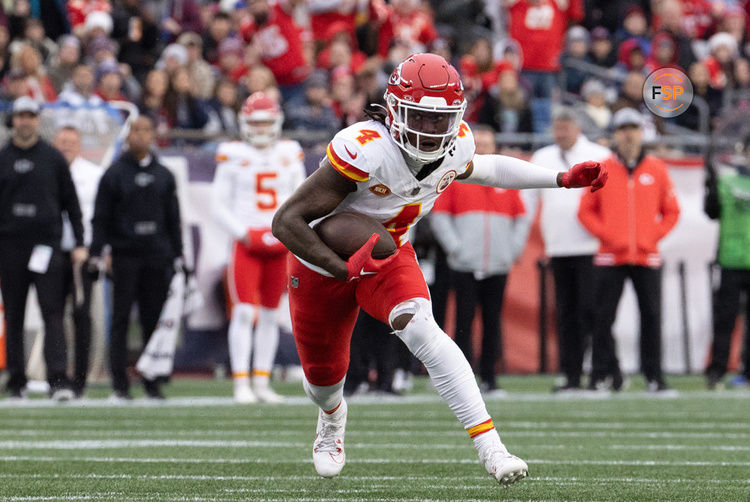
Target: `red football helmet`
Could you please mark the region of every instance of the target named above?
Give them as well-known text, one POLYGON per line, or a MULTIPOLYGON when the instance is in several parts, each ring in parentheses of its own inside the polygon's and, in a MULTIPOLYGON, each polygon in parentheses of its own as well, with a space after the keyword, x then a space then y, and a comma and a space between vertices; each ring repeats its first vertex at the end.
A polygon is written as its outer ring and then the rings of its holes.
POLYGON ((254 146, 262 148, 271 144, 280 137, 283 120, 283 114, 277 102, 262 92, 255 92, 246 99, 239 113, 239 120, 240 132, 243 139, 254 146))
POLYGON ((443 157, 454 145, 466 106, 461 80, 456 69, 440 56, 428 53, 410 55, 392 73, 384 96, 388 112, 387 124, 394 140, 410 156, 421 162, 431 162, 443 157))

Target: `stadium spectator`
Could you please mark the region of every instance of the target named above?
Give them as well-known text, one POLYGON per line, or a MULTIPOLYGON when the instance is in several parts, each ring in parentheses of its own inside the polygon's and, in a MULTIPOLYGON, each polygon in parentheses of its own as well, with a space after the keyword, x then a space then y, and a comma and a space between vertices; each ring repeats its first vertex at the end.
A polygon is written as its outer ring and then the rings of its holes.
MULTIPOLYGON (((144 115, 132 121, 126 141, 128 149, 106 171, 100 181, 95 203, 90 265, 95 271, 107 267, 102 254, 104 246, 109 244, 111 248, 111 268, 113 280, 113 307, 109 351, 113 390, 112 401, 119 402, 131 399, 129 378, 126 371, 128 360, 127 336, 133 303, 137 301, 144 348, 155 328, 168 291, 173 264, 182 257, 182 240, 179 205, 176 194, 176 182, 170 171, 160 163, 152 149, 154 138, 154 125, 152 120, 144 115)), ((164 399, 159 380, 144 379, 143 383, 147 396, 156 399, 164 399)))
POLYGON ((165 71, 155 69, 148 73, 144 87, 144 91, 138 106, 140 113, 147 116, 154 122, 157 134, 163 134, 168 130, 167 113, 165 103, 165 99, 169 86, 169 77, 165 71))
POLYGON ((302 37, 302 29, 296 25, 291 15, 292 1, 282 0, 272 4, 267 0, 251 0, 248 5, 247 16, 240 28, 240 33, 247 43, 257 44, 260 52, 260 59, 263 65, 267 66, 273 73, 285 103, 299 102, 303 100, 304 91, 302 83, 310 73, 310 67, 304 56, 302 37))
POLYGON ((710 85, 716 89, 721 90, 728 86, 731 86, 731 79, 733 75, 733 62, 739 56, 738 45, 734 37, 728 33, 723 32, 714 34, 708 41, 708 45, 710 53, 702 62, 705 64, 709 71, 710 79, 710 85))
MULTIPOLYGON (((554 391, 575 391, 581 388, 584 354, 591 341, 595 305, 596 301, 593 256, 598 247, 597 239, 584 228, 578 219, 579 203, 584 190, 559 191, 555 190, 529 190, 523 192, 524 201, 529 212, 533 215, 537 210, 538 202, 541 201, 540 218, 545 257, 549 259, 555 286, 556 319, 560 367, 565 381, 554 387, 554 391)), ((609 150, 590 141, 583 135, 579 124, 580 116, 572 108, 561 108, 555 112, 552 128, 555 144, 536 150, 530 161, 560 172, 567 172, 573 165, 586 160, 603 160, 611 155, 609 150)))
POLYGON ((337 23, 331 25, 328 29, 328 34, 326 38, 326 45, 318 54, 316 60, 316 66, 320 68, 332 69, 338 66, 349 66, 354 73, 360 68, 367 58, 365 54, 357 49, 356 39, 353 38, 351 32, 345 23, 337 23))
POLYGON ((116 101, 129 101, 129 99, 123 92, 123 78, 120 67, 116 62, 108 61, 98 66, 96 79, 97 83, 95 94, 105 102, 116 101))
MULTIPOLYGON (((435 236, 447 253, 448 265, 452 271, 456 292, 456 324, 454 340, 472 366, 478 367, 482 390, 489 393, 498 390, 496 379, 496 364, 504 369, 501 316, 505 287, 509 272, 525 246, 532 219, 532 213, 526 210, 518 191, 468 184, 451 184, 434 204, 430 220, 435 236), (472 339, 472 327, 477 307, 481 310, 482 332, 481 347, 478 365, 472 364, 475 360, 472 339)), ((490 155, 496 152, 493 129, 485 126, 473 129, 477 155, 490 155)))
POLYGON ((120 62, 128 64, 139 81, 143 81, 158 59, 159 41, 159 30, 148 8, 144 8, 140 0, 123 0, 115 2, 112 14, 113 22, 112 38, 117 42, 120 47, 118 58, 120 62))
POLYGON ((617 62, 617 55, 614 50, 613 45, 609 31, 602 26, 597 26, 590 32, 590 40, 591 46, 588 54, 587 59, 591 63, 604 68, 612 68, 617 62))
POLYGON ((48 64, 50 56, 57 52, 58 48, 57 44, 46 36, 42 22, 38 19, 30 18, 26 20, 24 28, 24 36, 21 42, 26 43, 33 47, 38 51, 43 62, 48 64))
POLYGON ((585 62, 586 56, 589 49, 589 34, 585 28, 576 25, 571 27, 567 32, 566 41, 566 49, 561 57, 561 61, 565 85, 565 91, 575 94, 579 94, 583 83, 589 73, 575 66, 575 62, 585 62))
POLYGON ((170 77, 180 68, 186 65, 188 61, 188 53, 186 48, 182 45, 175 43, 167 46, 162 52, 160 57, 155 66, 157 69, 164 70, 170 77))
POLYGON ((214 134, 223 133, 232 138, 239 137, 239 126, 237 115, 240 109, 240 102, 237 85, 230 80, 226 79, 219 81, 216 85, 214 97, 207 102, 208 108, 209 121, 204 130, 209 134, 214 134))
POLYGON ((10 53, 9 47, 10 45, 10 36, 7 27, 1 24, 0 25, 0 79, 4 77, 7 74, 9 65, 10 53))
POLYGON ((685 20, 683 3, 679 0, 665 0, 660 3, 660 12, 657 14, 658 18, 654 25, 654 29, 658 29, 660 33, 665 33, 670 35, 676 46, 677 62, 680 68, 687 69, 696 59, 692 46, 693 39, 686 35, 684 25, 685 20))
POLYGON ((202 129, 208 121, 208 117, 204 102, 194 96, 194 90, 195 86, 191 79, 190 73, 188 69, 184 67, 179 67, 172 75, 170 79, 170 85, 164 99, 164 105, 167 116, 168 124, 171 129, 202 129))
MULTIPOLYGON (((248 94, 252 94, 256 92, 279 94, 273 74, 266 66, 259 65, 250 69, 243 83, 246 91, 248 94)), ((277 101, 280 101, 280 95, 277 101)))
POLYGON ((49 67, 48 74, 56 91, 60 93, 65 85, 71 80, 75 68, 79 63, 81 55, 81 49, 80 42, 76 37, 69 35, 64 35, 59 42, 59 49, 53 57, 49 67))
POLYGON ((112 8, 111 2, 104 0, 69 0, 67 3, 67 16, 74 34, 79 35, 85 24, 89 15, 94 12, 98 12, 109 13, 112 8))
POLYGON ((581 88, 581 97, 585 100, 581 110, 586 114, 582 117, 582 122, 592 122, 594 127, 591 129, 592 135, 586 135, 594 139, 598 139, 600 132, 606 130, 611 121, 612 113, 607 104, 606 99, 606 89, 601 81, 594 79, 590 79, 585 81, 581 88))
MULTIPOLYGON (((712 87, 710 81, 710 73, 707 66, 701 61, 696 61, 689 67, 688 76, 693 87, 694 96, 703 99, 709 107, 709 119, 713 118, 718 115, 722 105, 724 91, 712 87)), ((701 116, 697 107, 691 106, 682 114, 676 117, 676 122, 680 125, 696 131, 701 130, 701 116)))
POLYGON ((200 33, 202 30, 202 22, 199 0, 167 0, 166 7, 163 18, 160 25, 163 31, 162 36, 166 42, 173 42, 183 31, 200 33))
POLYGON ((500 61, 496 61, 493 56, 493 50, 490 42, 487 38, 479 37, 472 45, 469 53, 461 57, 459 65, 462 77, 465 82, 466 88, 466 92, 471 96, 477 95, 490 89, 497 81, 501 72, 507 68, 507 63, 500 61))
POLYGON ((662 32, 656 34, 652 39, 651 54, 647 61, 646 68, 649 73, 657 69, 664 68, 677 68, 683 70, 683 68, 679 68, 678 61, 678 55, 675 41, 669 33, 662 32))
POLYGON ((434 40, 439 37, 430 12, 424 8, 422 0, 393 0, 388 7, 386 17, 379 30, 378 43, 378 56, 386 57, 393 45, 403 45, 407 54, 424 52, 434 40))
POLYGON ((177 41, 180 45, 184 46, 187 52, 187 58, 186 65, 190 73, 192 80, 195 85, 195 96, 201 99, 210 99, 214 93, 215 81, 215 72, 207 62, 202 57, 202 39, 198 34, 190 32, 181 34, 177 41))
MULTIPOLYGON (((20 33, 13 28, 14 21, 13 17, 18 15, 21 27, 26 19, 31 18, 40 20, 43 26, 45 32, 51 39, 55 40, 64 34, 69 32, 70 26, 65 11, 64 2, 51 2, 51 3, 31 1, 13 1, 13 15, 8 20, 15 39, 20 33), (26 10, 24 15, 18 9, 26 10)), ((5 2, 6 8, 12 2, 5 2)))
POLYGON ((387 80, 387 76, 383 72, 378 60, 373 57, 365 62, 355 75, 356 81, 356 88, 366 96, 364 101, 368 104, 375 103, 383 103, 383 96, 387 80))
POLYGON ((337 30, 346 31, 351 41, 356 40, 356 17, 358 13, 358 3, 363 3, 352 0, 308 0, 305 2, 310 18, 310 26, 313 39, 318 46, 319 51, 325 44, 331 40, 331 26, 337 26, 337 30))
POLYGON ((212 17, 208 25, 207 29, 202 32, 203 48, 203 58, 210 64, 214 65, 218 63, 218 48, 220 43, 231 36, 232 31, 231 18, 226 12, 218 11, 212 17))
POLYGON ((738 58, 734 63, 733 81, 734 85, 733 86, 736 91, 745 91, 750 90, 750 62, 744 58, 738 58))
POLYGON ((78 29, 73 30, 75 35, 85 41, 90 41, 99 38, 108 38, 112 32, 113 26, 113 21, 109 11, 106 12, 99 10, 91 12, 87 15, 83 25, 78 29))
POLYGON ((640 49, 645 58, 649 53, 650 43, 648 37, 648 22, 645 11, 641 6, 633 4, 625 4, 624 14, 622 22, 622 26, 615 34, 615 45, 619 48, 624 43, 629 40, 633 40, 640 49))
POLYGON ((367 57, 360 51, 353 52, 350 44, 347 40, 339 39, 334 39, 318 59, 318 66, 330 70, 340 67, 348 68, 352 72, 356 72, 364 63, 367 57))
POLYGON ((641 114, 642 118, 641 126, 643 131, 645 141, 652 141, 656 139, 657 135, 657 127, 662 123, 660 118, 653 115, 647 110, 643 101, 643 88, 646 77, 642 72, 633 71, 627 73, 621 88, 617 99, 612 106, 612 112, 614 113, 624 108, 630 108, 636 110, 641 114))
POLYGON ((531 104, 534 132, 545 132, 551 123, 551 103, 552 91, 555 85, 555 75, 560 69, 560 59, 565 31, 570 21, 577 21, 583 19, 582 0, 505 0, 509 9, 510 25, 510 36, 521 43, 523 54, 523 75, 532 85, 531 104))
MULTIPOLYGON (((706 192, 704 202, 704 211, 708 217, 719 221, 719 240, 717 254, 717 262, 720 269, 720 282, 713 299, 713 338, 710 351, 711 359, 706 369, 706 377, 707 387, 712 390, 720 386, 728 366, 732 335, 736 327, 741 297, 745 298, 746 309, 745 322, 740 324, 743 331, 747 331, 744 325, 750 323, 750 252, 747 242, 750 242, 750 181, 750 137, 745 137, 744 142, 744 158, 739 162, 735 162, 730 171, 717 174, 717 166, 707 166, 709 174, 706 179, 706 192)), ((744 369, 744 377, 750 377, 750 350, 745 346, 744 369)))
POLYGON ((58 97, 59 102, 68 104, 74 106, 82 106, 86 105, 95 106, 102 104, 103 99, 94 92, 95 77, 93 69, 88 64, 79 64, 74 68, 71 80, 65 87, 58 97))
POLYGON ((645 78, 648 72, 646 65, 646 54, 640 42, 635 37, 624 41, 619 45, 618 54, 618 61, 616 68, 623 74, 630 72, 634 72, 643 73, 645 78))
MULTIPOLYGON (((74 330, 74 365, 72 388, 76 398, 82 398, 85 391, 87 380, 91 339, 91 306, 92 276, 86 269, 85 263, 74 264, 72 259, 66 260, 65 285, 64 290, 67 296, 72 298, 74 330)), ((100 179, 105 169, 81 157, 81 133, 75 126, 67 125, 58 130, 54 140, 54 145, 63 155, 68 163, 81 210, 85 245, 90 247, 92 235, 91 221, 94 213, 94 204, 100 179)), ((66 216, 63 232, 61 248, 69 259, 75 246, 74 229, 66 216)))
POLYGON ((7 101, 12 101, 21 96, 28 96, 30 92, 26 74, 21 69, 14 69, 7 73, 3 80, 3 99, 7 101))
POLYGON ((12 107, 12 121, 13 133, 10 141, 0 150, 0 206, 6 209, 0 213, 0 284, 5 313, 6 333, 7 366, 10 377, 7 386, 11 398, 24 399, 26 391, 24 340, 24 324, 28 287, 34 283, 44 325, 44 357, 51 398, 57 400, 67 400, 73 397, 66 371, 66 348, 63 327, 63 281, 65 270, 65 257, 60 249, 62 234, 62 215, 66 212, 72 225, 75 245, 70 257, 78 267, 89 257, 84 242, 81 214, 75 188, 65 159, 60 152, 39 137, 41 120, 39 103, 24 95, 14 101, 12 107))
POLYGON ((661 368, 661 258, 657 244, 676 224, 680 211, 671 180, 664 162, 644 152, 642 144, 643 138, 642 115, 634 109, 623 108, 613 116, 615 154, 603 162, 609 173, 609 180, 605 188, 595 193, 587 192, 582 197, 578 215, 584 227, 601 242, 594 260, 598 284, 596 290, 597 305, 593 331, 592 370, 589 389, 611 388, 618 391, 623 387, 623 378, 618 361, 612 328, 626 277, 630 279, 637 295, 640 314, 640 355, 641 367, 649 392, 660 392, 668 389, 661 368))
POLYGON ((522 133, 531 133, 534 129, 534 119, 526 94, 520 86, 516 71, 506 66, 499 74, 496 88, 491 88, 489 92, 482 94, 476 101, 481 104, 476 117, 478 123, 488 125, 496 131, 511 133, 517 132, 522 133))
POLYGON ((106 61, 116 61, 117 45, 114 41, 106 36, 97 36, 83 45, 86 49, 86 61, 94 66, 101 64, 106 61))
POLYGON ((330 99, 328 95, 328 79, 325 72, 318 70, 311 75, 305 83, 305 99, 303 103, 297 104, 287 102, 286 116, 288 129, 298 131, 327 131, 332 135, 338 122, 335 112, 330 106, 330 99))
POLYGON ((233 141, 220 144, 217 151, 217 167, 211 194, 211 207, 215 220, 233 239, 227 282, 232 307, 228 334, 230 359, 234 383, 234 400, 247 405, 258 401, 278 403, 284 400, 270 388, 269 381, 278 343, 279 333, 277 310, 281 296, 286 288, 286 265, 288 250, 271 234, 271 221, 276 210, 306 178, 302 149, 298 143, 280 139, 283 116, 277 103, 261 92, 250 96, 243 105, 239 117, 242 142, 233 141), (252 388, 250 384, 249 366, 253 354, 252 388), (252 326, 257 312, 257 324, 252 326))
POLYGON ((247 73, 248 68, 244 66, 243 62, 245 54, 245 45, 239 38, 227 38, 220 43, 218 49, 218 61, 217 66, 219 71, 223 77, 229 78, 236 82, 247 73))
POLYGON ((18 49, 11 57, 11 68, 23 71, 26 76, 26 81, 29 96, 40 102, 52 102, 56 100, 56 93, 53 84, 47 75, 39 53, 35 48, 27 44, 20 44, 18 49))

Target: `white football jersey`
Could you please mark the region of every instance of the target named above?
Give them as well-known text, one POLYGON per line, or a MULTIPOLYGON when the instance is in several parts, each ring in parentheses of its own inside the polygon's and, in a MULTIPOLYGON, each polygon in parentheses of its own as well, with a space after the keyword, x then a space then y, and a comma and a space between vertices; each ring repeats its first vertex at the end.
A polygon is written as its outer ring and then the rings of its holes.
POLYGON ((306 175, 303 161, 304 157, 301 147, 296 141, 280 140, 268 148, 259 149, 240 141, 220 143, 217 152, 217 166, 212 189, 212 203, 214 214, 220 223, 234 238, 241 239, 249 229, 270 228, 273 217, 276 211, 305 179, 306 175))
POLYGON ((357 190, 348 195, 331 214, 346 211, 351 211, 367 215, 382 223, 391 233, 399 246, 408 241, 408 229, 431 210, 437 197, 460 175, 465 172, 474 155, 475 147, 473 136, 467 124, 462 122, 455 146, 447 153, 438 167, 424 179, 418 181, 407 166, 400 148, 392 138, 387 127, 378 121, 371 120, 354 124, 339 132, 328 145, 327 152, 328 160, 339 173, 357 183, 357 190))

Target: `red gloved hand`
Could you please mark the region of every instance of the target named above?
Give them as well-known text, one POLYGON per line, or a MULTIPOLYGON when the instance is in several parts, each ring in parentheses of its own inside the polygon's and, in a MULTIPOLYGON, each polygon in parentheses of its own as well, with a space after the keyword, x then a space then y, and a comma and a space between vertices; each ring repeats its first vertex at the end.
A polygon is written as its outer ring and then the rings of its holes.
POLYGON ((377 274, 382 268, 390 263, 395 258, 398 253, 398 249, 390 256, 384 259, 376 259, 372 258, 371 253, 374 247, 381 237, 377 234, 372 234, 366 243, 353 254, 349 258, 346 263, 348 272, 347 281, 357 280, 377 274))
POLYGON ((606 168, 598 162, 589 161, 574 165, 568 172, 562 173, 562 186, 566 188, 578 188, 591 186, 591 192, 601 189, 605 185, 608 175, 606 168))

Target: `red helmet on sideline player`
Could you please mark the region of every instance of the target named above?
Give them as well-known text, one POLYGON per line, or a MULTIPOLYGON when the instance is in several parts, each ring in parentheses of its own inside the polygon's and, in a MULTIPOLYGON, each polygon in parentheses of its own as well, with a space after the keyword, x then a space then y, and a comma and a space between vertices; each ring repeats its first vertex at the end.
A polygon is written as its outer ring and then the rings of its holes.
POLYGON ((246 99, 239 113, 239 122, 241 138, 256 147, 263 148, 268 146, 280 138, 283 121, 283 114, 277 102, 262 92, 256 92, 246 99))
POLYGON ((384 97, 388 112, 387 124, 394 140, 408 154, 420 162, 431 162, 441 158, 449 151, 455 142, 466 106, 461 80, 456 69, 440 56, 428 53, 411 55, 392 71, 384 97))

